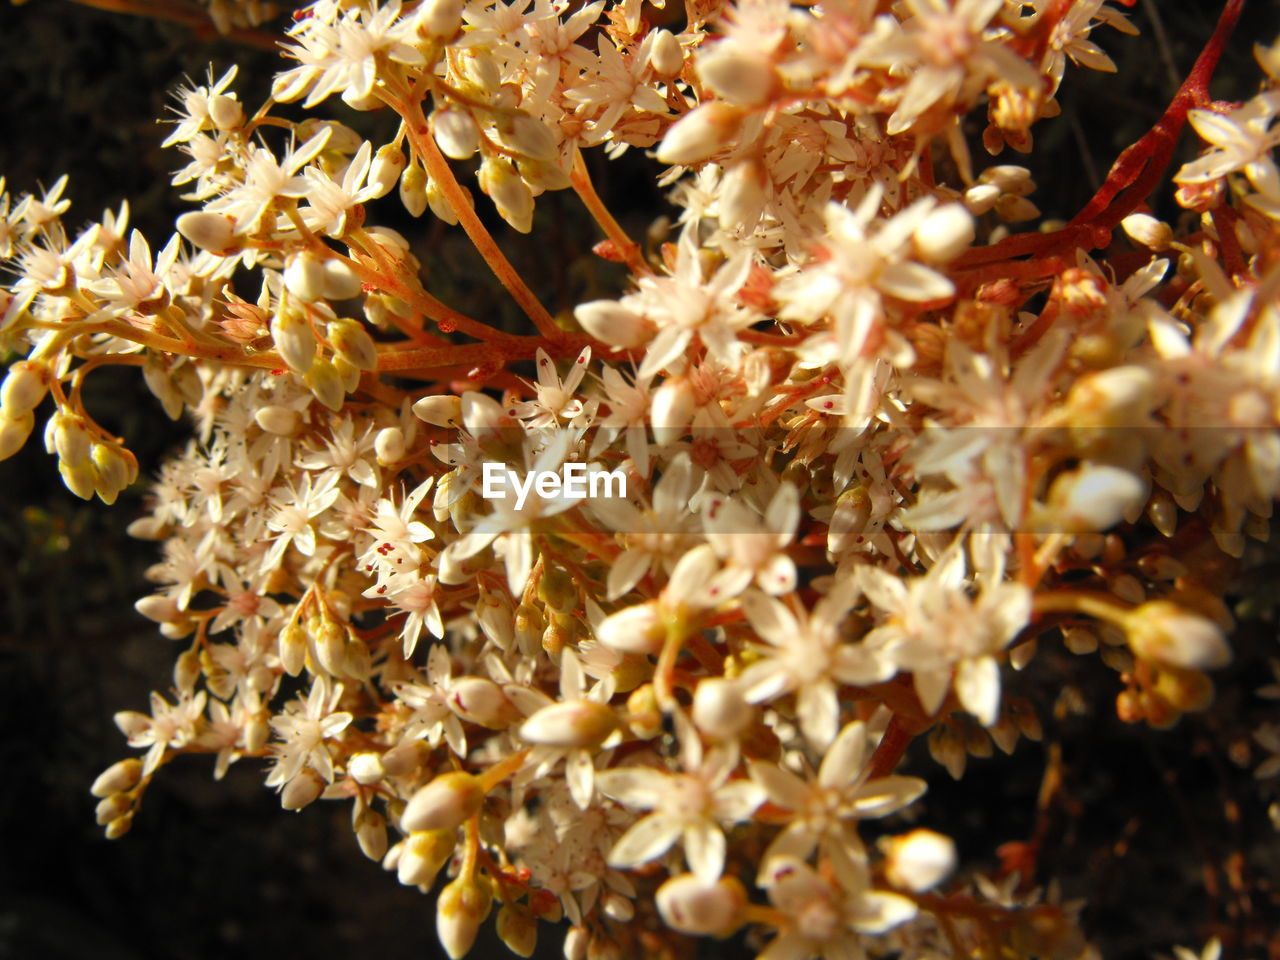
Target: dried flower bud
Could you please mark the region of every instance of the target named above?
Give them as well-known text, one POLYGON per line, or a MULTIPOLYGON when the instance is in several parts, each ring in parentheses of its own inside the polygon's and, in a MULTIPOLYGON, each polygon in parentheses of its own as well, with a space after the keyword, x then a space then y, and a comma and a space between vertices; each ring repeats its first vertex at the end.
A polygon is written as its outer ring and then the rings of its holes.
POLYGON ((1218 626, 1210 619, 1190 612, 1169 600, 1152 600, 1130 611, 1124 619, 1129 647, 1137 657, 1162 665, 1192 670, 1204 670, 1223 667, 1231 661, 1231 652, 1218 626))
POLYGON ((184 214, 176 220, 176 229, 180 234, 198 248, 219 256, 229 256, 239 252, 242 246, 236 235, 236 223, 233 218, 216 212, 198 211, 184 214))
POLYGON ((376 345, 363 324, 348 318, 340 318, 329 322, 327 326, 328 339, 336 354, 359 370, 372 371, 377 369, 378 357, 376 345))
POLYGON ((881 844, 884 852, 886 877, 893 886, 919 893, 932 888, 954 870, 956 862, 956 848, 951 838, 927 829, 916 829, 904 835, 885 839, 881 844))
POLYGON ((463 875, 454 880, 441 891, 437 904, 437 936, 452 960, 457 960, 467 954, 473 945, 481 925, 488 915, 492 905, 492 895, 487 885, 474 878, 463 875))
POLYGON ((738 684, 732 680, 721 677, 708 677, 699 682, 695 692, 692 714, 694 722, 698 729, 714 739, 731 740, 740 735, 754 719, 754 709, 746 700, 738 684))
POLYGON ((122 793, 131 789, 141 780, 142 763, 137 758, 126 758, 110 766, 97 777, 90 788, 90 794, 100 798, 122 793))
POLYGON ((452 771, 438 776, 414 794, 401 817, 401 828, 410 832, 455 829, 479 810, 484 798, 484 789, 479 779, 466 771, 452 771))
POLYGON ((520 728, 519 737, 530 743, 568 749, 593 748, 603 743, 617 729, 618 717, 608 705, 588 700, 579 699, 550 704, 534 713, 520 728))
POLYGON ((731 41, 722 41, 699 54, 696 61, 696 70, 703 83, 724 100, 742 107, 759 107, 774 99, 781 89, 781 81, 773 63, 759 54, 731 41))
POLYGON ((35 422, 34 413, 30 411, 16 415, 12 415, 4 409, 0 409, 0 461, 7 459, 17 453, 22 448, 33 431, 35 422))
POLYGON ((668 29, 660 28, 656 30, 649 57, 649 62, 655 73, 664 78, 674 77, 681 72, 684 64, 683 50, 677 38, 668 29))
POLYGON ((0 387, 0 408, 6 417, 16 419, 36 408, 48 393, 52 376, 50 369, 46 364, 35 361, 19 361, 10 367, 0 387))
POLYGON ((300 810, 311 804, 319 797, 325 786, 324 780, 313 770, 305 768, 286 784, 281 794, 281 804, 284 809, 295 811, 300 810))
POLYGON ((268 405, 258 408, 254 413, 255 422, 266 432, 280 436, 292 436, 296 434, 302 425, 302 416, 297 410, 281 405, 268 405))
POLYGON ((740 882, 732 877, 722 877, 711 884, 691 873, 669 878, 658 890, 655 899, 661 917, 668 926, 679 932, 692 935, 729 936, 745 922, 748 898, 740 882))
POLYGON ((703 162, 729 146, 736 137, 743 123, 744 115, 740 109, 722 101, 712 101, 701 105, 683 117, 670 128, 657 150, 657 158, 661 163, 689 166, 703 162))

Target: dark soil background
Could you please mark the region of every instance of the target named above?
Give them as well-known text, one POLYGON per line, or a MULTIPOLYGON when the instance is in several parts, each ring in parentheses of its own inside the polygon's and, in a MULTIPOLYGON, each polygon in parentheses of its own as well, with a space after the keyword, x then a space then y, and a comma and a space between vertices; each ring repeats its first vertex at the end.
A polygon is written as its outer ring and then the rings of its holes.
MULTIPOLYGON (((130 835, 109 843, 94 824, 88 786, 100 769, 129 752, 110 719, 115 710, 144 707, 149 689, 167 689, 175 649, 132 609, 155 549, 127 539, 122 528, 142 511, 143 488, 129 491, 112 510, 71 497, 37 440, 0 472, 0 960, 192 960, 294 956, 394 960, 436 957, 433 901, 405 888, 360 855, 350 831, 347 805, 318 804, 299 814, 284 813, 250 761, 236 766, 222 783, 212 782, 210 762, 177 761, 156 781, 130 835)), ((1259 549, 1255 573, 1232 594, 1245 614, 1235 665, 1217 678, 1221 694, 1213 710, 1163 734, 1121 725, 1111 712, 1116 679, 1091 658, 1075 658, 1046 643, 1034 669, 1012 681, 1012 691, 1035 701, 1047 727, 1044 745, 1022 743, 1014 756, 971 760, 968 776, 956 785, 915 745, 904 768, 932 782, 921 821, 956 836, 966 863, 996 869, 998 845, 1044 834, 1037 881, 1059 878, 1063 899, 1087 899, 1084 928, 1108 960, 1133 960, 1219 935, 1230 958, 1280 957, 1280 848, 1266 808, 1280 797, 1280 783, 1258 784, 1249 773, 1260 757, 1248 734, 1259 722, 1280 720, 1280 706, 1252 694, 1268 675, 1267 658, 1280 655, 1274 623, 1278 554, 1259 549), (1036 801, 1049 755, 1061 748, 1062 787, 1042 815, 1036 801), (1055 708, 1077 699, 1089 706, 1083 714, 1055 708)), ((236 88, 247 103, 259 103, 278 60, 273 54, 201 39, 185 28, 44 0, 13 8, 0 0, 0 173, 16 193, 71 173, 72 226, 130 200, 134 222, 161 244, 183 203, 167 180, 178 156, 159 149, 167 92, 186 75, 202 79, 210 59, 219 75, 233 59, 242 65, 236 88)), ((1121 66, 1117 77, 1071 70, 1062 98, 1065 115, 1036 129, 1048 162, 1036 162, 1037 200, 1047 216, 1069 217, 1084 201, 1117 152, 1155 121, 1212 27, 1217 4, 1165 4, 1159 32, 1145 0, 1132 12, 1144 35, 1134 40, 1100 28, 1094 36, 1121 66)), ((501 234, 526 276, 546 277, 545 299, 563 310, 584 294, 615 289, 617 274, 587 254, 594 237, 569 196, 541 200, 536 243, 501 234)), ((103 371, 90 378, 89 407, 129 440, 147 474, 184 438, 130 372, 103 371)), ((511 309, 499 296, 488 304, 475 257, 453 233, 405 224, 447 299, 500 313, 511 309)), ((1248 97, 1259 76, 1248 49, 1280 25, 1276 4, 1252 0, 1214 92, 1227 100, 1248 97)), ((634 152, 620 164, 597 164, 603 195, 626 197, 622 216, 635 236, 663 209, 634 152)), ((503 955, 492 937, 476 946, 475 957, 503 955)), ((361 116, 361 129, 376 132, 386 118, 361 116)), ((559 955, 547 930, 545 955, 559 955)))

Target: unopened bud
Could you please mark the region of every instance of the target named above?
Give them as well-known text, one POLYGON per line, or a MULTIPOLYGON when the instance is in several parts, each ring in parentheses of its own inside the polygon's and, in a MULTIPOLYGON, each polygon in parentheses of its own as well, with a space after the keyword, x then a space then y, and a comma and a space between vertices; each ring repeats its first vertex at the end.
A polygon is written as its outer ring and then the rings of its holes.
POLYGON ((437 903, 437 936, 452 960, 457 960, 467 954, 473 945, 481 925, 491 909, 492 895, 487 886, 474 878, 461 875, 442 890, 437 903))
POLYGON ((557 159, 558 153, 555 137, 546 124, 523 111, 518 111, 513 114, 503 115, 497 127, 507 145, 515 151, 534 160, 551 161, 557 159))
POLYGON ((470 113, 461 109, 438 109, 431 115, 431 125, 435 140, 444 154, 452 159, 461 160, 469 159, 479 147, 480 139, 479 130, 474 119, 470 113))
POLYGON ((372 752, 365 752, 353 755, 348 762, 347 771, 349 776, 360 784, 367 785, 375 783, 383 779, 385 774, 380 755, 372 752))
POLYGON ((401 461, 406 455, 406 444, 402 429, 398 427, 387 427, 379 431, 375 436, 374 448, 376 457, 380 465, 385 466, 401 461))
POLYGON ((721 41, 697 57, 696 64, 698 75, 705 85, 725 100, 743 107, 759 107, 776 97, 782 86, 776 70, 768 58, 728 41, 721 41))
POLYGON ((32 361, 19 361, 10 367, 0 387, 0 407, 7 418, 16 419, 36 408, 48 393, 52 376, 51 372, 46 364, 32 361))
POLYGON ((1046 509, 1040 526, 1070 533, 1102 532, 1113 526, 1146 501, 1147 485, 1128 470, 1104 464, 1087 464, 1057 477, 1049 492, 1046 509))
POLYGON ((208 106, 208 114, 217 130, 226 131, 237 129, 244 123, 245 115, 242 104, 232 96, 224 94, 219 94, 209 98, 208 106))
POLYGON ((30 411, 21 414, 13 415, 0 407, 0 461, 7 459, 22 449, 34 428, 34 413, 30 411))
POLYGON ((1124 619, 1129 646, 1137 657, 1162 665, 1192 670, 1204 670, 1222 667, 1230 662, 1231 652, 1218 626, 1210 619, 1190 612, 1169 600, 1152 600, 1130 611, 1124 619))
POLYGON ((664 381, 652 395, 650 412, 655 442, 661 444, 672 443, 679 439, 692 420, 696 409, 696 398, 691 384, 683 378, 675 378, 664 381))
POLYGON ((435 426, 444 428, 457 427, 462 423, 462 398, 454 395, 434 395, 420 399, 413 404, 413 413, 420 419, 435 426))
POLYGON ((1121 225, 1127 235, 1136 242, 1152 250, 1159 251, 1166 249, 1173 240, 1173 231, 1169 225, 1148 214, 1134 213, 1122 218, 1121 225))
POLYGON ((132 811, 122 815, 111 821, 107 826, 105 833, 106 838, 110 840, 118 839, 128 833, 131 828, 133 817, 132 811))
POLYGON ((132 801, 128 796, 122 793, 107 796, 98 803, 95 809, 95 817, 98 825, 105 825, 128 813, 132 806, 132 801))
POLYGON ((379 148, 375 154, 368 177, 368 184, 375 189, 374 197, 385 196, 395 186, 407 163, 404 153, 396 143, 389 143, 379 148))
POLYGON ((309 323, 299 314, 291 310, 283 310, 271 320, 271 333, 277 350, 286 364, 296 373, 305 374, 309 371, 316 358, 316 339, 309 323))
POLYGON ((597 340, 615 347, 626 349, 639 347, 651 340, 655 332, 655 325, 646 318, 612 300, 595 300, 574 307, 574 316, 586 332, 597 340))
POLYGON ((285 672, 291 676, 298 676, 304 668, 308 649, 308 639, 305 629, 296 621, 290 620, 280 632, 279 637, 279 656, 285 672))
POLYGON ((720 677, 708 677, 699 682, 695 693, 692 714, 694 722, 698 729, 714 739, 731 740, 741 734, 752 721, 754 713, 752 706, 748 704, 738 685, 731 680, 720 677))
POLYGON ((179 217, 176 222, 177 231, 195 246, 210 253, 221 256, 226 256, 239 252, 241 245, 235 235, 236 222, 233 218, 219 213, 206 211, 198 211, 185 214, 179 217))
POLYGON ((618 717, 608 705, 588 700, 579 699, 555 703, 538 710, 520 728, 520 737, 530 743, 570 749, 598 747, 617 729, 618 717))
POLYGON ((455 847, 455 836, 452 830, 414 831, 403 844, 396 866, 399 881, 406 886, 429 886, 452 855, 455 847))
POLYGON ((506 726, 511 716, 512 706, 497 684, 485 678, 468 676, 459 678, 453 682, 448 700, 449 705, 462 719, 493 729, 506 726))
POLYGON ((303 770, 286 784, 281 794, 281 804, 284 809, 296 811, 304 808, 316 800, 324 789, 324 781, 317 773, 308 768, 303 770))
POLYGON ((289 257, 284 274, 284 282, 287 290, 301 300, 308 303, 319 300, 323 296, 324 276, 324 262, 308 251, 289 257))
POLYGON ((657 891, 656 901, 660 915, 667 926, 679 932, 692 935, 728 936, 738 929, 746 919, 747 897, 741 883, 732 877, 723 877, 710 883, 692 874, 685 874, 668 879, 657 891))
POLYGON ((459 826, 481 808, 484 797, 484 789, 479 779, 466 771, 452 771, 440 775, 416 792, 409 802, 401 818, 401 828, 411 832, 435 830, 450 830, 459 826))
POLYGON ((97 777, 89 789, 92 795, 100 798, 125 792, 133 788, 141 779, 142 764, 137 758, 126 758, 110 766, 97 777))
POLYGON ((388 844, 386 824, 385 818, 377 811, 365 809, 354 825, 357 841, 362 853, 370 860, 379 861, 385 856, 388 844))
POLYGON ((329 342, 337 354, 357 369, 368 371, 377 370, 378 355, 375 343, 363 325, 354 319, 340 318, 329 323, 327 329, 329 342))
POLYGON ((756 225, 763 211, 767 197, 768 177, 763 164, 754 159, 748 158, 736 164, 723 178, 719 204, 720 220, 723 226, 750 230, 756 225))
POLYGON ((701 105, 683 117, 670 128, 657 150, 657 160, 666 164, 689 166, 703 162, 729 146, 736 137, 743 123, 744 115, 740 109, 723 101, 712 101, 701 105))
POLYGON ((509 160, 498 156, 489 156, 482 162, 477 178, 480 187, 493 201, 500 215, 519 233, 531 232, 534 207, 534 200, 530 189, 519 176, 509 160))
POLYGON ((684 62, 683 50, 678 40, 670 31, 660 27, 656 32, 650 52, 649 62, 655 73, 664 78, 674 77, 682 70, 684 62))
POLYGON ((647 654, 656 654, 661 648, 666 636, 666 625, 655 602, 650 601, 639 605, 625 608, 607 617, 596 627, 596 640, 609 647, 628 653, 647 654))
POLYGON ((437 41, 446 42, 452 39, 461 28, 464 0, 426 0, 418 7, 418 31, 421 36, 437 41))
POLYGON ((504 944, 514 953, 523 957, 530 957, 537 945, 537 922, 526 907, 515 903, 507 903, 500 908, 496 920, 496 932, 504 944))
POLYGON ((411 216, 419 217, 426 211, 428 204, 427 188, 428 184, 428 178, 424 169, 415 161, 411 161, 401 177, 399 187, 399 197, 406 210, 411 216))
POLYGON ((291 408, 281 405, 268 405, 257 409, 254 414, 255 422, 266 432, 280 436, 291 436, 297 433, 302 423, 302 418, 299 412, 291 408))
POLYGON ((342 376, 335 364, 326 358, 321 357, 315 359, 310 368, 303 378, 306 385, 321 404, 335 412, 341 409, 346 395, 346 391, 342 376))
POLYGON ((960 255, 974 240, 974 219, 964 205, 957 203, 950 203, 941 206, 929 213, 913 234, 913 240, 922 260, 934 264, 946 264, 960 255))
POLYGON ((956 863, 956 848, 951 838, 927 829, 916 829, 904 835, 885 839, 882 844, 885 854, 885 865, 886 877, 893 886, 919 893, 931 888, 951 873, 956 863))
POLYGON ((360 296, 364 283, 354 269, 344 260, 338 257, 331 257, 325 261, 322 291, 325 298, 332 301, 348 300, 360 296))

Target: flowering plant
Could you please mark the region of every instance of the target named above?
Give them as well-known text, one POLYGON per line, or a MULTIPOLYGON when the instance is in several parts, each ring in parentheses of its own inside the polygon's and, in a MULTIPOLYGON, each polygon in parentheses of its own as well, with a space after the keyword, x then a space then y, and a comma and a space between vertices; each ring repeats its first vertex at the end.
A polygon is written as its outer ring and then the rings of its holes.
POLYGON ((1029 171, 1007 163, 976 170, 963 122, 985 106, 984 150, 1031 150, 1036 121, 1053 118, 1067 65, 1114 70, 1092 33, 1132 26, 1100 1, 908 0, 900 4, 688 0, 680 32, 651 26, 639 2, 319 0, 294 15, 270 98, 256 110, 239 99, 235 69, 182 89, 168 144, 185 157, 174 179, 194 205, 161 245, 128 228, 126 210, 69 233, 62 180, 41 195, 0 193, 0 253, 17 277, 0 294, 0 342, 17 355, 0 389, 0 458, 21 449, 46 411, 43 440, 72 492, 110 503, 139 478, 137 459, 85 409, 82 384, 100 366, 136 366, 170 417, 190 416, 196 437, 158 472, 149 513, 130 528, 164 552, 137 610, 180 646, 170 689, 115 721, 135 749, 92 784, 107 837, 127 834, 154 777, 180 754, 213 754, 215 778, 244 758, 261 758, 286 810, 324 801, 348 804, 358 846, 407 885, 439 891, 436 929, 450 956, 464 956, 489 916, 513 952, 532 953, 541 921, 568 920, 567 957, 631 956, 675 949, 680 937, 749 934, 765 958, 1085 956, 1075 908, 1033 888, 1034 843, 1008 850, 1006 883, 957 866, 953 840, 937 831, 866 823, 906 812, 927 817, 926 780, 894 772, 914 738, 956 779, 968 758, 1041 736, 1041 710, 1005 690, 1010 671, 1036 671, 1047 643, 1106 663, 1119 718, 1165 728, 1213 701, 1212 672, 1232 658, 1219 570, 1266 531, 1280 483, 1280 177, 1272 155, 1280 106, 1280 46, 1256 48, 1262 91, 1239 106, 1210 101, 1207 86, 1243 3, 1231 0, 1170 106, 1071 221, 1013 234, 1009 225, 1038 218, 1029 171), (536 232, 539 199, 571 189, 601 230, 596 254, 626 268, 625 285, 554 317, 485 225, 487 204, 518 233, 536 232), (516 333, 461 311, 421 269, 419 237, 372 222, 394 194, 408 216, 459 226, 528 321, 516 333), (647 151, 680 214, 669 240, 633 241, 596 192, 585 151, 647 151), (1158 219, 1149 204, 1188 125, 1203 149, 1174 173, 1179 223, 1158 219), (354 111, 392 118, 381 143, 336 118, 354 111))

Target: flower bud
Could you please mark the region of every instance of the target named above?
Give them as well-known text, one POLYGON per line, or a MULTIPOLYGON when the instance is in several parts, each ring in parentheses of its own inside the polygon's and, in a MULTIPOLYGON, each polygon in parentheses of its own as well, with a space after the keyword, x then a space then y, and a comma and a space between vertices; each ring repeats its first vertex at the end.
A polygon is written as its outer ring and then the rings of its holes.
POLYGON ((242 104, 233 96, 221 94, 209 98, 208 104, 208 114, 214 125, 219 131, 226 131, 238 129, 244 123, 245 115, 242 104))
POLYGON ((34 413, 30 411, 12 416, 6 409, 0 408, 0 461, 7 459, 22 449, 34 428, 34 413))
POLYGON ((334 363, 325 358, 321 357, 315 359, 310 368, 303 378, 304 382, 319 402, 330 410, 337 412, 342 408, 346 393, 342 375, 334 363))
POLYGON ((300 810, 311 804, 319 797, 325 786, 323 779, 313 770, 305 768, 286 784, 281 794, 281 804, 284 809, 295 811, 300 810))
POLYGON ((268 405, 257 409, 254 414, 255 421, 265 432, 280 436, 291 436, 297 433, 301 426, 302 420, 301 414, 292 408, 281 405, 268 405))
POLYGON ((723 677, 708 677, 698 683, 694 698, 692 717, 698 729, 714 739, 731 740, 740 735, 753 720, 754 710, 746 700, 737 684, 723 677))
POLYGON ((885 853, 885 865, 886 877, 893 886, 919 893, 931 888, 943 879, 954 869, 956 862, 956 848, 951 838, 927 829, 916 829, 902 836, 887 838, 881 843, 885 853))
POLYGON ((762 106, 776 97, 781 88, 781 81, 773 64, 769 59, 729 41, 721 41, 697 56, 696 69, 702 82, 723 99, 743 107, 755 107, 762 106))
POLYGON ((306 375, 315 360, 317 343, 310 325, 301 315, 290 309, 285 309, 271 319, 271 333, 277 350, 286 364, 294 372, 306 375))
POLYGON ((455 847, 455 836, 452 830, 414 831, 402 845, 396 867, 399 881, 406 886, 429 886, 452 855, 455 847))
POLYGON ((122 815, 111 821, 107 826, 105 833, 106 838, 110 840, 118 839, 126 834, 131 828, 134 813, 130 812, 122 815))
POLYGON ((736 137, 743 123, 744 115, 740 109, 722 101, 712 101, 699 106, 685 115, 670 128, 657 150, 657 160, 666 164, 689 166, 703 162, 729 146, 736 137))
POLYGON ((507 145, 516 152, 535 160, 552 161, 559 157, 555 137, 546 124, 524 111, 518 111, 513 114, 503 115, 499 120, 498 129, 507 145))
POLYGON ((1190 612, 1169 600, 1152 600, 1130 611, 1124 619, 1129 647, 1137 657, 1165 666, 1194 670, 1204 670, 1222 667, 1230 662, 1231 652, 1218 626, 1210 619, 1190 612))
POLYGON ((1033 202, 1024 197, 1006 193, 999 198, 994 205, 995 211, 1002 220, 1013 223, 1023 222, 1040 217, 1040 210, 1033 202))
POLYGON ((973 215, 980 216, 992 210, 1001 195, 1000 188, 992 184, 978 184, 966 190, 963 196, 964 205, 973 215))
POLYGON ((1154 685, 1154 692, 1163 700, 1179 711, 1186 712, 1198 712, 1207 708, 1213 700, 1214 690, 1212 681, 1202 672, 1195 670, 1186 670, 1166 666, 1160 670, 1154 685))
POLYGON ((455 395, 435 395, 421 398, 413 404, 412 411, 420 419, 435 426, 443 428, 458 427, 462 421, 462 398, 455 395))
POLYGON ((503 943, 514 953, 523 957, 531 956, 537 944, 537 922, 526 907, 515 903, 507 903, 500 908, 496 920, 496 931, 503 943))
POLYGON ((399 427, 387 427, 379 431, 375 436, 374 448, 377 460, 380 465, 386 466, 403 460, 406 454, 406 445, 403 430, 399 427))
POLYGON ((482 163, 477 177, 480 187, 493 201, 500 215, 519 233, 529 233, 532 227, 534 204, 532 193, 506 158, 488 155, 482 163))
POLYGON ((521 738, 531 743, 569 749, 598 747, 614 732, 618 723, 618 717, 608 705, 592 701, 579 699, 554 703, 540 709, 525 721, 518 732, 521 738))
POLYGON ((349 776, 357 782, 364 785, 369 785, 382 780, 385 774, 380 755, 373 752, 364 752, 353 755, 348 761, 347 770, 349 776))
POLYGON ((725 175, 722 182, 719 203, 719 219, 722 226, 737 228, 748 231, 755 227, 763 211, 767 196, 766 192, 769 182, 764 166, 756 159, 748 158, 736 164, 725 175))
POLYGON ((649 57, 649 62, 655 73, 664 78, 674 77, 681 72, 684 64, 683 50, 677 38, 668 30, 659 27, 655 34, 649 57))
POLYGON ((480 926, 488 915, 492 904, 492 895, 487 885, 464 875, 454 880, 442 890, 437 902, 437 936, 452 960, 458 960, 469 952, 477 936, 480 926))
POLYGON ((97 777, 89 789, 93 796, 101 798, 131 790, 140 781, 142 765, 137 758, 126 758, 110 766, 97 777))
POLYGON ((931 264, 946 264, 958 256, 974 241, 974 226, 973 217, 963 204, 950 203, 940 206, 929 213, 913 233, 913 240, 922 260, 931 264))
POLYGON ((36 408, 48 392, 52 375, 48 365, 33 361, 19 361, 10 367, 0 387, 0 407, 6 417, 16 419, 36 408))
POLYGON ((300 300, 310 303, 321 299, 323 295, 324 271, 324 262, 309 251, 289 256, 284 274, 284 281, 286 289, 300 300))
POLYGON ((732 877, 722 877, 711 884, 692 874, 684 874, 669 879, 657 890, 656 901, 660 915, 667 926, 679 932, 692 935, 728 936, 741 927, 746 918, 747 896, 740 882, 732 877))
POLYGON ((455 829, 480 809, 484 798, 484 789, 479 779, 466 771, 452 771, 440 775, 416 792, 409 802, 401 818, 401 828, 410 832, 455 829))
MULTIPOLYGON (((429 180, 426 187, 426 192, 428 204, 433 214, 439 219, 449 225, 457 225, 459 221, 449 199, 445 195, 437 183, 433 180, 429 180)), ((462 188, 468 202, 468 206, 473 206, 469 192, 462 188)))
POLYGON ((1101 532, 1110 528, 1146 501, 1147 485, 1128 470, 1104 464, 1086 464, 1057 476, 1049 492, 1046 509, 1038 524, 1042 528, 1073 533, 1101 532))
POLYGON ((629 653, 646 654, 656 654, 661 648, 666 636, 666 626, 655 602, 651 601, 634 606, 625 608, 607 617, 596 628, 596 639, 606 646, 629 653))
POLYGON ((485 678, 466 676, 453 681, 448 702, 450 708, 464 720, 493 729, 505 727, 512 718, 512 706, 497 684, 485 678))
POLYGON ((348 318, 340 318, 330 322, 327 326, 328 339, 336 354, 359 370, 372 371, 377 369, 378 357, 376 345, 363 324, 348 318))
POLYGON ((1029 169, 1015 165, 997 165, 984 170, 979 177, 980 183, 994 185, 1003 193, 1025 196, 1034 191, 1035 183, 1031 179, 1029 169))
POLYGON ((399 187, 399 197, 407 212, 414 217, 420 217, 426 211, 428 204, 428 197, 427 193, 428 179, 426 172, 416 161, 411 161, 401 177, 399 187))
POLYGON ((97 491, 97 478, 90 463, 79 465, 70 465, 65 462, 59 462, 59 472, 65 484, 70 491, 82 499, 87 500, 91 499, 97 491))
POLYGON ((377 811, 365 809, 355 822, 354 828, 358 844, 363 854, 370 860, 379 861, 385 856, 388 844, 386 824, 385 818, 377 811))
POLYGON ((114 444, 94 443, 91 449, 91 459, 95 490, 103 501, 109 504, 113 504, 119 493, 125 489, 131 481, 131 477, 136 475, 136 460, 114 444))
POLYGON ((376 152, 368 176, 368 184, 376 190, 372 197, 384 197, 395 186, 407 163, 404 153, 396 143, 390 143, 380 147, 376 152))
POLYGON ((1148 214, 1134 213, 1122 219, 1121 226, 1129 237, 1138 243, 1152 250, 1159 251, 1166 249, 1173 240, 1173 231, 1169 225, 1148 214))
POLYGON ((219 213, 206 211, 199 211, 184 214, 176 220, 176 229, 181 235, 198 248, 215 255, 226 256, 239 252, 241 245, 235 235, 236 223, 233 218, 219 213))
POLYGON ((625 349, 640 347, 651 339, 656 331, 652 322, 615 301, 607 300, 595 300, 574 307, 574 316, 585 331, 594 338, 612 346, 625 349))
POLYGON ((98 825, 105 825, 128 813, 132 806, 132 800, 122 792, 107 796, 98 803, 95 810, 95 818, 98 825))
POLYGON ((461 28, 464 0, 426 0, 418 7, 418 21, 417 32, 424 38, 446 43, 453 39, 461 28))
POLYGON ((651 419, 655 441, 660 444, 672 443, 679 439, 692 420, 696 407, 696 401, 692 386, 684 378, 674 378, 665 381, 654 391, 651 402, 651 419))
POLYGON ((338 257, 331 257, 324 262, 324 272, 322 288, 323 295, 326 299, 334 301, 348 300, 359 296, 363 289, 363 282, 348 262, 338 257))
POLYGON ((479 148, 480 140, 479 129, 472 115, 466 110, 445 108, 434 111, 431 117, 431 126, 434 137, 442 152, 451 159, 462 160, 469 159, 479 148))
POLYGON ((290 620, 280 632, 279 637, 279 656, 285 672, 291 676, 298 676, 302 671, 305 665, 308 649, 308 639, 305 629, 295 620, 290 620))

